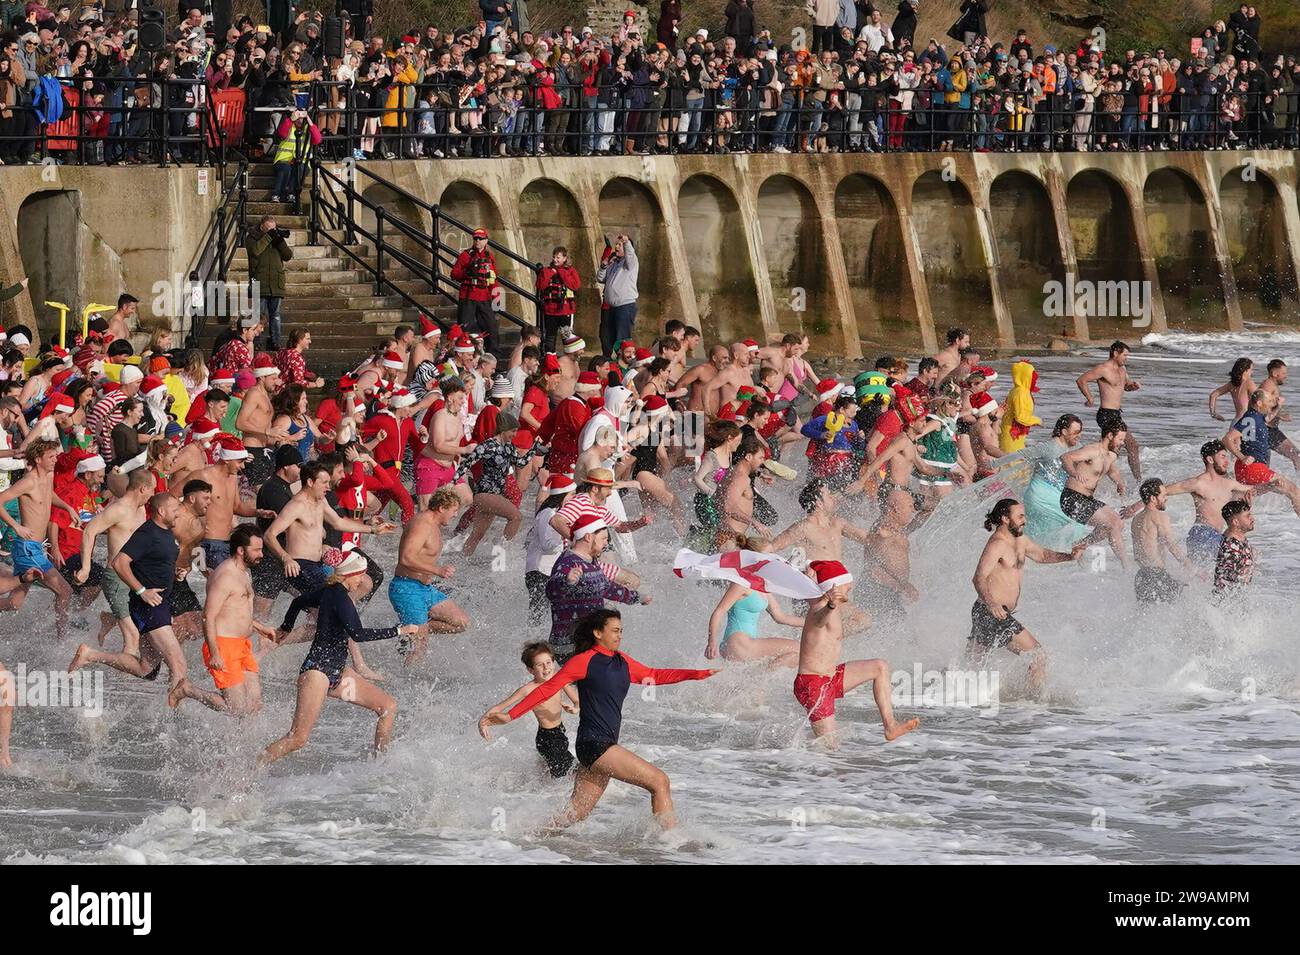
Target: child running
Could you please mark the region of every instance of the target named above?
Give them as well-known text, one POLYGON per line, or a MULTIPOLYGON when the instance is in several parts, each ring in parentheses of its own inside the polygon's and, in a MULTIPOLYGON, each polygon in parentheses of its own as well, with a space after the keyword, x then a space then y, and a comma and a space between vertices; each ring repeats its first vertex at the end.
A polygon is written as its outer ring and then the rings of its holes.
POLYGON ((572 683, 578 684, 580 711, 575 750, 580 765, 568 808, 552 824, 563 827, 585 819, 596 806, 612 777, 650 792, 652 813, 666 830, 677 825, 668 777, 662 770, 619 745, 623 702, 632 683, 663 685, 709 678, 720 670, 652 669, 619 652, 623 628, 620 612, 604 608, 578 621, 574 631, 575 653, 557 674, 529 694, 508 711, 489 714, 479 728, 487 738, 486 725, 511 723, 572 683))
MULTIPOLYGON (((572 686, 566 686, 561 693, 537 705, 533 712, 538 724, 535 745, 553 777, 562 777, 568 774, 574 762, 562 718, 562 712, 578 713, 579 699, 572 686)), ((512 706, 553 677, 558 669, 553 649, 548 643, 540 641, 525 645, 521 655, 522 663, 533 678, 486 713, 479 721, 479 732, 486 740, 492 716, 512 706)))

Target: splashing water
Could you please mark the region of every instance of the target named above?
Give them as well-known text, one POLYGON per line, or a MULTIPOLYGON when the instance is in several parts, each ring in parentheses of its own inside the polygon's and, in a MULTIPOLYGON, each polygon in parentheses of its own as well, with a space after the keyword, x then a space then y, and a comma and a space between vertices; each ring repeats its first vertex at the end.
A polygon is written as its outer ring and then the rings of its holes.
MULTIPOLYGON (((791 697, 792 672, 732 664, 714 680, 629 693, 622 742, 670 774, 682 828, 659 833, 643 792, 614 782, 590 820, 556 836, 539 832, 568 796, 569 782, 547 778, 534 751, 532 718, 498 729, 488 745, 476 735, 476 717, 524 681, 518 647, 539 634, 526 628, 521 549, 461 565, 451 594, 476 621, 469 633, 437 641, 417 672, 404 672, 391 644, 371 644, 367 655, 400 703, 395 744, 378 761, 364 758, 374 724, 369 713, 330 700, 308 747, 261 774, 251 769, 258 750, 289 726, 303 645, 275 650, 262 659, 266 707, 240 723, 188 703, 178 714, 166 710, 163 687, 109 673, 105 714, 95 720, 58 708, 20 710, 14 725, 15 770, 0 776, 0 853, 10 862, 713 861, 717 862, 1188 861, 1294 862, 1300 767, 1299 627, 1293 613, 1300 523, 1283 500, 1263 497, 1253 542, 1261 565, 1246 607, 1215 607, 1204 600, 1208 585, 1194 579, 1180 603, 1141 614, 1116 561, 1028 568, 1019 616, 1050 653, 1048 692, 1043 702, 1023 697, 1023 663, 1004 653, 988 660, 1000 679, 997 706, 922 706, 919 692, 899 713, 923 717, 921 730, 887 746, 867 687, 839 702, 844 745, 831 754, 810 743, 803 712, 791 697)), ((903 624, 848 638, 845 658, 886 657, 898 674, 962 667, 988 487, 955 493, 913 540, 914 580, 924 596, 903 624)), ((1300 334, 1159 337, 1132 367, 1144 388, 1126 397, 1126 418, 1143 447, 1144 474, 1174 481, 1199 471, 1198 446, 1224 429, 1206 414, 1205 397, 1241 350, 1263 361, 1300 342, 1300 334), (1220 357, 1222 367, 1165 360, 1185 355, 1220 357)), ((652 666, 702 666, 707 620, 720 591, 670 574, 676 542, 662 520, 636 538, 649 607, 624 608, 627 652, 652 666)), ((53 643, 47 594, 34 592, 21 612, 1 618, 0 659, 32 669, 65 667, 73 646, 53 643)), ((1072 410, 1096 433, 1072 381, 1090 362, 1076 356, 1040 359, 1039 440, 1059 413, 1072 410)), ((770 489, 784 526, 797 517, 797 481, 770 489)), ((1180 535, 1191 522, 1190 500, 1175 497, 1169 510, 1180 535)), ((394 620, 382 593, 364 613, 368 624, 394 620)), ((375 551, 391 572, 397 541, 388 538, 375 551)), ((191 676, 206 685, 195 644, 189 644, 191 676)), ((862 553, 850 543, 846 563, 860 574, 862 553)), ((766 635, 793 635, 765 619, 766 635)))

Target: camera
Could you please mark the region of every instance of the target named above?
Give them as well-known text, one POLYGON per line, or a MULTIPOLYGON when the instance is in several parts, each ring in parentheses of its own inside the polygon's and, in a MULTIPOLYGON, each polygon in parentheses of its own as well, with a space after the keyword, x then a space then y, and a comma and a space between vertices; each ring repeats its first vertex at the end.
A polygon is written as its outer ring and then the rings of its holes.
POLYGON ((281 239, 287 239, 290 234, 290 229, 279 227, 269 231, 274 236, 281 239))

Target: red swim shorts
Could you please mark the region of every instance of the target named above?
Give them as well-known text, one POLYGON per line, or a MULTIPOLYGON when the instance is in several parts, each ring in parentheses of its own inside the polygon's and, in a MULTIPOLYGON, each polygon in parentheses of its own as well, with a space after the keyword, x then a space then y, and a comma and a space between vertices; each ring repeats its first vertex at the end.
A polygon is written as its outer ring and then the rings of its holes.
POLYGON ((1240 483, 1253 486, 1268 484, 1275 478, 1275 474, 1266 464, 1257 461, 1247 465, 1238 460, 1235 465, 1235 477, 1240 483))
POLYGON ((844 696, 844 664, 840 664, 836 669, 833 677, 819 674, 798 674, 795 679, 793 690, 795 698, 808 712, 810 722, 815 723, 835 716, 835 701, 844 696))

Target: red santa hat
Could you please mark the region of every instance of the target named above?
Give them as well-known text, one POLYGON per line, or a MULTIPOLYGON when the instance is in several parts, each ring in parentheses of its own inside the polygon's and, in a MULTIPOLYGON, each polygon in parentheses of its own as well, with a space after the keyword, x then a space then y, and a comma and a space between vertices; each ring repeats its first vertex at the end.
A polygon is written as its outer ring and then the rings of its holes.
POLYGON ((334 569, 334 577, 348 577, 367 572, 368 562, 362 554, 354 550, 347 555, 334 569))
POLYGON ((631 339, 626 339, 619 343, 618 348, 620 352, 630 347, 634 349, 637 347, 635 341, 631 339))
POLYGON ((145 377, 141 385, 141 392, 147 396, 154 395, 160 392, 165 396, 167 392, 167 387, 162 379, 154 375, 150 374, 145 377))
POLYGON ((349 374, 344 374, 338 381, 337 389, 340 394, 346 394, 354 390, 357 381, 356 377, 349 374))
POLYGON ((442 333, 440 326, 430 320, 425 315, 420 317, 422 337, 428 339, 440 337, 442 333))
POLYGON ((249 454, 242 441, 233 435, 222 433, 217 436, 218 449, 217 458, 221 461, 232 461, 248 459, 249 454))
POLYGON ((925 405, 914 395, 909 394, 898 401, 895 407, 905 425, 925 417, 925 405))
POLYGON ((578 378, 575 389, 579 394, 591 394, 599 392, 601 385, 599 377, 594 371, 587 371, 581 373, 578 378))
POLYGON ((976 416, 983 416, 993 414, 997 408, 997 402, 986 392, 974 393, 970 395, 970 403, 973 411, 976 416))
POLYGON ((381 363, 384 368, 388 369, 399 370, 405 368, 405 362, 401 355, 395 351, 387 351, 384 355, 381 363))
POLYGON ((227 369, 221 368, 213 371, 210 376, 209 380, 209 384, 215 387, 219 387, 223 390, 228 390, 235 382, 235 373, 227 369))
POLYGON ((575 542, 593 534, 609 528, 604 519, 592 514, 587 514, 580 517, 572 527, 571 536, 575 542))
POLYGON ((453 350, 456 354, 473 354, 476 349, 474 342, 469 336, 462 335, 459 339, 455 340, 453 350))
POLYGON ((557 356, 552 353, 548 353, 544 356, 543 365, 543 370, 544 374, 550 374, 559 373, 560 369, 559 362, 557 356))
POLYGON ((838 586, 853 582, 853 577, 841 562, 830 560, 812 561, 808 566, 813 571, 814 577, 823 595, 838 586))
POLYGON ((661 396, 657 395, 653 395, 647 398, 644 407, 646 414, 652 419, 658 418, 668 414, 671 409, 667 401, 661 396))
POLYGON ((576 483, 571 475, 561 472, 551 473, 546 483, 545 488, 549 494, 564 494, 576 489, 576 483))
POLYGON ((60 392, 54 394, 50 397, 41 413, 40 417, 45 418, 58 413, 71 414, 76 410, 75 402, 69 395, 60 392))
POLYGON ((743 343, 750 353, 757 353, 760 349, 759 343, 752 339, 747 339, 743 341, 743 343))
POLYGON ((844 385, 836 379, 828 378, 820 381, 817 386, 818 397, 824 402, 829 402, 834 400, 844 389, 844 385))
POLYGON ((75 369, 66 369, 55 374, 51 380, 51 384, 55 390, 61 389, 65 382, 66 382, 76 374, 75 369))
POLYGON ((280 374, 279 368, 275 364, 273 356, 267 353, 260 353, 254 358, 253 369, 253 373, 256 378, 260 378, 272 376, 280 374))
POLYGON ((572 332, 564 339, 563 350, 566 355, 581 354, 585 349, 586 345, 585 340, 572 332))
POLYGON ((655 356, 649 349, 638 347, 636 351, 635 363, 637 367, 646 366, 654 360, 655 356))
POLYGON ((92 452, 81 448, 75 447, 59 454, 55 463, 55 474, 61 478, 66 478, 76 473, 79 464, 82 460, 92 457, 99 457, 92 452))
POLYGON ((70 352, 61 346, 54 345, 51 350, 54 356, 58 357, 65 366, 72 364, 72 357, 70 352))
POLYGON ((220 432, 219 424, 207 418, 201 418, 190 424, 190 436, 192 440, 201 441, 213 441, 220 432))
POLYGON ((978 372, 984 375, 985 380, 991 383, 997 380, 998 374, 992 367, 984 365, 972 366, 972 373, 978 372))
POLYGON ((92 453, 81 449, 77 449, 80 458, 76 461, 75 472, 78 476, 89 472, 105 470, 106 466, 105 460, 101 455, 92 453))
POLYGON ((417 400, 415 395, 405 388, 396 391, 389 400, 388 405, 393 408, 405 408, 415 404, 417 400))

